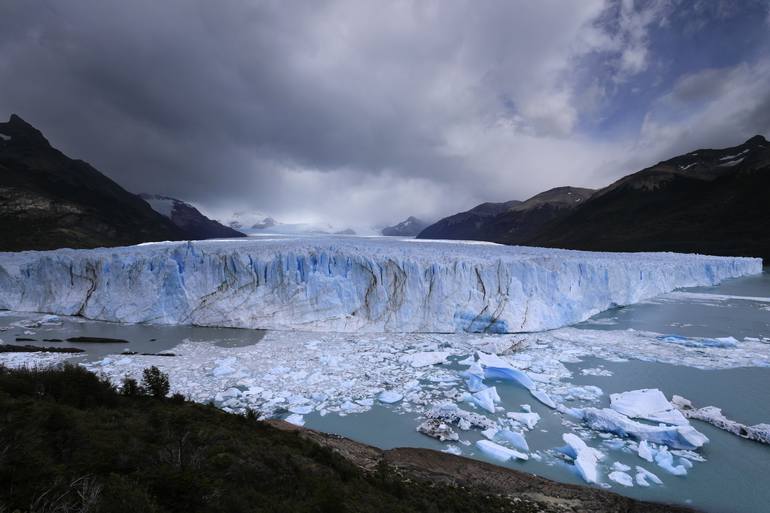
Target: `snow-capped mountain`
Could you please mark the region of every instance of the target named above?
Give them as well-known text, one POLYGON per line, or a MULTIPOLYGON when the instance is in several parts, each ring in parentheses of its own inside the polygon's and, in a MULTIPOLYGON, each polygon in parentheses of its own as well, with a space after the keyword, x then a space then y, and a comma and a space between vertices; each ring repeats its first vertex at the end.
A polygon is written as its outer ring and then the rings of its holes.
POLYGON ((393 226, 386 227, 381 230, 381 234, 385 236, 416 236, 429 225, 425 222, 413 216, 409 216, 407 219, 393 226))
POLYGON ((147 202, 157 212, 171 220, 174 224, 183 230, 190 238, 198 239, 242 237, 246 235, 230 227, 225 226, 205 216, 196 208, 190 204, 175 198, 160 195, 146 194, 138 195, 147 202))
POLYGON ((259 235, 342 235, 373 234, 373 230, 354 228, 347 226, 336 226, 330 223, 314 222, 284 223, 260 211, 238 211, 229 216, 220 219, 221 223, 252 236, 259 235))

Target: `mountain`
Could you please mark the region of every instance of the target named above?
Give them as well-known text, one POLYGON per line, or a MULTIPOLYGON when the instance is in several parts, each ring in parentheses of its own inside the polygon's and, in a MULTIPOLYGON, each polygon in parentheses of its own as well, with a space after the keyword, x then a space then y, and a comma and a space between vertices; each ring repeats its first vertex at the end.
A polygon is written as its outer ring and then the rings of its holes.
POLYGON ((475 240, 482 240, 477 238, 479 231, 486 221, 522 202, 514 200, 502 203, 483 203, 470 210, 444 218, 424 229, 418 234, 417 238, 430 239, 475 240))
POLYGON ((430 238, 479 240, 517 244, 525 243, 546 224, 566 214, 574 208, 587 200, 594 192, 593 190, 573 187, 558 187, 536 195, 523 202, 515 201, 504 203, 485 203, 467 212, 448 217, 429 227, 419 234, 417 238, 430 238))
POLYGON ((605 251, 665 251, 692 252, 721 255, 761 256, 767 262, 770 256, 770 142, 758 135, 738 146, 722 149, 702 149, 664 161, 623 178, 597 192, 569 215, 550 223, 526 242, 531 245, 605 251))
POLYGON ((393 226, 386 227, 381 230, 381 234, 385 236, 400 236, 404 237, 417 235, 429 225, 425 222, 413 216, 410 216, 405 220, 393 226))
POLYGON ((157 212, 171 220, 174 224, 185 232, 189 238, 198 239, 246 237, 246 235, 232 228, 223 225, 205 216, 193 206, 175 198, 165 196, 148 194, 140 194, 139 196, 146 201, 157 212))
POLYGON ((228 226, 233 229, 241 231, 259 230, 273 227, 281 223, 261 212, 255 211, 240 211, 234 213, 225 219, 219 220, 221 224, 228 226))
POLYGON ((485 240, 513 244, 522 244, 529 240, 540 231, 543 226, 552 221, 570 213, 573 209, 589 199, 595 191, 591 189, 579 188, 566 186, 552 189, 536 195, 487 220, 482 227, 480 235, 481 240, 485 240))
POLYGON ((188 239, 185 233, 168 219, 154 211, 145 201, 124 189, 84 161, 71 159, 51 146, 42 133, 16 115, 12 115, 8 122, 0 123, 0 225, 2 229, 0 251, 41 250, 63 247, 84 248, 127 245, 150 241, 188 239))

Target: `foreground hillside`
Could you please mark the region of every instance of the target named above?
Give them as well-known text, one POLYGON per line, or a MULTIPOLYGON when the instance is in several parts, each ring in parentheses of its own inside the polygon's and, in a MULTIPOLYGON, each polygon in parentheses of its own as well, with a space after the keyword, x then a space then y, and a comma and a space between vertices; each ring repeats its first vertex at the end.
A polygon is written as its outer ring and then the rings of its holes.
POLYGON ((179 512, 220 512, 275 511, 295 512, 396 511, 444 512, 524 512, 575 511, 598 512, 656 512, 689 510, 640 502, 597 489, 559 484, 523 473, 428 450, 416 449, 380 450, 339 437, 258 421, 252 417, 227 414, 212 407, 187 402, 179 396, 169 399, 120 395, 110 384, 75 366, 56 370, 36 371, 0 369, 0 511, 179 512))

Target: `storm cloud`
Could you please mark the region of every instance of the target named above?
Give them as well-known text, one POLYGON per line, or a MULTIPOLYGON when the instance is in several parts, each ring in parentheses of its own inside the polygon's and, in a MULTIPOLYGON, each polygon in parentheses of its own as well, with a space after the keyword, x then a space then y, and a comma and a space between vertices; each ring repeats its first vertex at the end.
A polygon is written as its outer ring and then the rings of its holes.
POLYGON ((300 1, 113 0, 25 1, 0 3, 0 117, 15 112, 39 128, 66 154, 87 160, 131 191, 167 194, 191 201, 218 218, 236 210, 255 209, 287 221, 322 220, 342 225, 392 223, 413 214, 432 219, 486 201, 520 199, 557 185, 598 186, 665 157, 701 146, 736 144, 756 133, 770 134, 769 62, 765 58, 770 30, 768 2, 606 2, 602 0, 522 2, 420 1, 369 2, 360 0, 300 1), (712 47, 698 40, 707 35, 720 41, 712 47))

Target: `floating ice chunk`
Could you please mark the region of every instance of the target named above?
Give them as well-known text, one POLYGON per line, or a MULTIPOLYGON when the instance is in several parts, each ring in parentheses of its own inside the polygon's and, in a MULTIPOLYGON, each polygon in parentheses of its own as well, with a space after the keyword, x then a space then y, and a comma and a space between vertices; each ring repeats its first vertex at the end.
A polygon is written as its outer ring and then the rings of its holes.
POLYGON ((436 438, 440 441, 455 441, 459 440, 459 436, 449 424, 437 418, 428 418, 417 427, 417 431, 431 437, 436 438))
POLYGON ((511 444, 515 448, 525 452, 529 452, 529 447, 524 435, 522 433, 516 432, 506 429, 505 429, 498 432, 497 435, 498 438, 506 441, 511 444))
POLYGON ((473 402, 480 407, 491 413, 495 413, 495 403, 501 400, 496 390, 496 387, 489 387, 473 394, 471 396, 473 402))
POLYGON ((585 401, 593 402, 598 400, 603 394, 602 389, 596 386, 590 385, 583 386, 575 386, 569 387, 566 391, 569 396, 585 401))
POLYGON ((506 415, 507 417, 516 421, 525 426, 530 430, 533 429, 540 419, 541 418, 539 414, 535 412, 507 412, 506 415))
POLYGON ((424 367, 447 362, 446 361, 447 357, 451 355, 451 352, 431 351, 427 351, 423 352, 418 352, 404 355, 399 359, 403 363, 407 363, 416 368, 424 367))
POLYGON ((605 369, 599 368, 586 368, 581 370, 581 374, 585 376, 585 375, 594 376, 602 376, 604 377, 613 376, 613 372, 605 369))
POLYGON ((449 446, 442 450, 441 452, 442 452, 458 456, 462 454, 462 450, 456 445, 449 445, 449 446))
POLYGON ((676 425, 688 425, 689 423, 685 416, 670 403, 659 389, 641 389, 622 393, 610 394, 611 408, 629 417, 676 425))
POLYGON ((682 476, 687 475, 687 467, 680 465, 674 465, 673 455, 664 447, 663 447, 655 453, 655 463, 660 467, 673 475, 682 476))
POLYGON ((552 400, 548 394, 540 390, 532 389, 534 390, 530 390, 531 395, 539 401, 545 405, 551 408, 556 408, 556 403, 552 400))
POLYGON ((497 379, 505 381, 517 382, 529 390, 534 389, 534 382, 522 371, 509 367, 485 367, 485 379, 497 379))
POLYGON ((591 428, 595 430, 615 433, 621 436, 628 436, 638 439, 665 445, 677 449, 696 449, 708 442, 708 438, 690 426, 652 426, 635 421, 610 408, 599 409, 595 408, 585 408, 581 409, 571 409, 570 413, 574 414, 580 418, 591 428))
POLYGON ((428 419, 434 419, 457 425, 460 429, 467 430, 471 428, 486 429, 493 428, 497 428, 497 423, 482 415, 460 409, 457 405, 450 403, 444 403, 435 406, 425 414, 428 419))
POLYGON ((212 370, 212 375, 216 377, 220 377, 231 374, 236 373, 236 369, 232 366, 237 362, 237 357, 230 357, 222 359, 215 360, 216 367, 212 370))
POLYGON ((744 438, 767 444, 770 444, 770 424, 757 424, 752 426, 748 426, 729 419, 723 415, 721 409, 714 406, 708 406, 700 408, 695 408, 690 401, 680 396, 674 395, 672 401, 674 405, 684 416, 707 422, 719 428, 744 438))
POLYGON ((478 392, 485 389, 486 387, 483 382, 483 378, 479 376, 474 374, 469 374, 467 380, 467 386, 469 391, 473 393, 474 392, 478 392))
POLYGON ((311 413, 314 409, 312 405, 293 405, 288 407, 288 411, 295 414, 303 415, 311 413))
POLYGON ((394 391, 383 391, 378 395, 378 400, 383 403, 390 404, 398 402, 403 399, 403 395, 394 391))
POLYGON ((662 335, 657 337, 657 339, 665 342, 691 347, 728 348, 736 348, 738 341, 733 337, 711 338, 691 338, 675 335, 662 335))
POLYGON ((478 440, 476 445, 483 453, 492 458, 504 462, 513 459, 528 460, 528 455, 502 446, 488 440, 478 440))
POLYGON ((577 436, 571 433, 567 433, 561 436, 571 449, 575 466, 582 477, 588 483, 598 483, 598 471, 597 467, 598 461, 604 456, 601 452, 588 446, 584 441, 577 436))
POLYGON ((654 483, 654 484, 661 485, 663 484, 662 480, 655 474, 640 466, 636 466, 636 472, 635 479, 637 484, 644 487, 648 487, 649 485, 648 479, 654 483))
POLYGON ((491 428, 484 430, 480 433, 488 439, 492 440, 498 432, 498 429, 494 428, 491 428))
POLYGON ((643 459, 649 462, 654 462, 654 453, 652 449, 646 440, 640 440, 638 447, 638 455, 643 459))
POLYGON ((617 483, 627 487, 633 487, 633 479, 628 473, 621 471, 614 471, 608 474, 609 479, 617 483))
POLYGON ((304 417, 302 415, 296 414, 292 414, 283 419, 287 422, 298 426, 303 426, 305 423, 304 417))
POLYGON ((612 468, 615 470, 623 472, 626 472, 632 469, 630 468, 632 467, 617 461, 613 463, 612 468))

